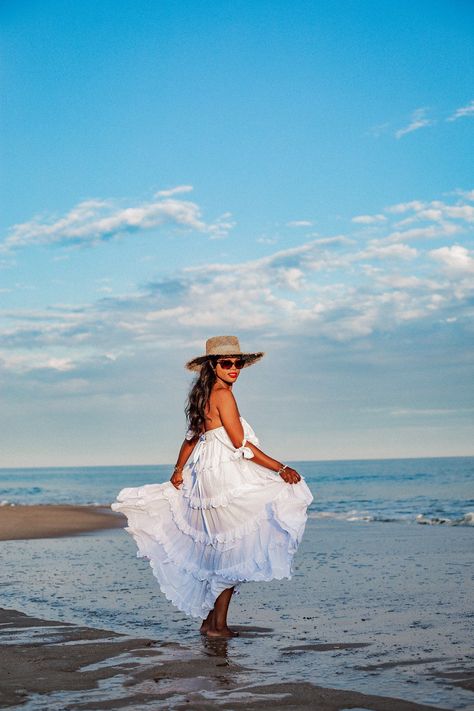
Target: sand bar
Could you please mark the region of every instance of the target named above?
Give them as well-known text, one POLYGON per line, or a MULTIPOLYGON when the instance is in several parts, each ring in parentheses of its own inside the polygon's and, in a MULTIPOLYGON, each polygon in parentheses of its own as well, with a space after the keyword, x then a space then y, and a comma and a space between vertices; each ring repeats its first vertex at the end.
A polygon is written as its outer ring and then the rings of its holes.
POLYGON ((121 514, 112 511, 109 506, 65 505, 45 504, 43 505, 8 505, 0 507, 0 541, 69 536, 97 530, 122 527, 127 524, 125 517, 121 514))
POLYGON ((62 703, 64 709, 93 709, 136 708, 153 702, 160 708, 172 699, 179 701, 172 708, 235 709, 260 708, 330 711, 352 708, 361 708, 376 711, 440 711, 441 707, 414 703, 397 698, 367 694, 345 689, 331 689, 305 682, 260 684, 249 686, 246 670, 228 659, 219 644, 209 647, 206 654, 198 655, 182 645, 148 638, 136 638, 105 630, 31 617, 12 609, 0 609, 0 668, 2 680, 0 691, 0 708, 28 704, 29 698, 38 694, 44 697, 45 709, 49 700, 62 703))

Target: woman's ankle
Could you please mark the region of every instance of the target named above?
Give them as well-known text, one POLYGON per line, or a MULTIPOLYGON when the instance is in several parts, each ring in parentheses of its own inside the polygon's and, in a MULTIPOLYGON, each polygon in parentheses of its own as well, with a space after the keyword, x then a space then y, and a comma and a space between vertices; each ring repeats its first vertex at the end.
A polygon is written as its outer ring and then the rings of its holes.
POLYGON ((217 630, 227 629, 228 627, 227 622, 222 622, 220 623, 216 621, 214 621, 212 627, 217 630))

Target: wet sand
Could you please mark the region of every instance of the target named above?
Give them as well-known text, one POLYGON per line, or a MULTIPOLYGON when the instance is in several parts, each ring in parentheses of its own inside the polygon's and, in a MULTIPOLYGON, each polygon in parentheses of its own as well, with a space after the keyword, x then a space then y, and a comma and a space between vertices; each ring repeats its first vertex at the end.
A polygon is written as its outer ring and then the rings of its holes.
POLYGON ((2 608, 0 612, 0 708, 17 707, 55 711, 128 708, 209 709, 363 709, 403 711, 413 709, 473 709, 474 674, 470 626, 472 619, 470 572, 472 561, 472 531, 454 527, 447 529, 383 524, 309 521, 292 581, 247 584, 232 604, 230 623, 241 635, 232 641, 210 640, 198 634, 199 621, 177 612, 160 592, 146 560, 136 560, 134 544, 120 528, 126 521, 106 507, 47 505, 0 507, 0 568, 6 572, 0 584, 2 608))
MULTIPOLYGON (((249 685, 244 667, 228 660, 218 642, 209 645, 207 655, 197 656, 185 646, 147 638, 138 638, 109 631, 31 617, 11 609, 0 609, 0 708, 44 701, 44 708, 64 710, 134 708, 154 702, 164 709, 249 709, 317 709, 321 711, 338 711, 351 708, 368 709, 376 711, 438 711, 441 707, 414 703, 396 698, 371 695, 349 690, 327 688, 306 682, 249 685), (167 703, 172 696, 172 704, 167 703)), ((241 635, 252 634, 252 628, 240 627, 241 635)))
POLYGON ((0 541, 58 537, 74 535, 97 530, 123 527, 126 523, 125 517, 121 514, 114 512, 107 506, 63 505, 46 505, 10 505, 0 507, 0 541))

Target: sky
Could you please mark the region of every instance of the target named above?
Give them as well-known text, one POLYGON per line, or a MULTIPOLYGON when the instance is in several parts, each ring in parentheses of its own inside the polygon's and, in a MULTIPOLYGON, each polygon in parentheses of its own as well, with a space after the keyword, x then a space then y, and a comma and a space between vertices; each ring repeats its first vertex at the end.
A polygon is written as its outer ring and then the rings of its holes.
POLYGON ((193 376, 183 368, 187 360, 203 353, 208 336, 237 335, 244 351, 266 351, 263 360, 242 372, 234 388, 241 414, 254 427, 264 451, 282 461, 474 455, 473 351, 474 227, 473 128, 474 4, 461 0, 306 2, 302 0, 125 1, 5 0, 0 4, 0 79, 2 86, 0 157, 0 467, 174 463, 186 429, 184 407, 193 376))

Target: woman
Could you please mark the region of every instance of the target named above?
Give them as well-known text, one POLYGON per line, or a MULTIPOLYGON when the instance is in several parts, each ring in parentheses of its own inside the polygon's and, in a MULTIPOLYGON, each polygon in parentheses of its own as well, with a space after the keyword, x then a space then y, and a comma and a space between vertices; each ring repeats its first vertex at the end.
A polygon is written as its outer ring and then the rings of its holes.
POLYGON ((265 353, 242 353, 236 336, 219 336, 206 340, 206 354, 187 362, 186 368, 199 374, 191 389, 186 410, 189 427, 169 482, 122 489, 111 509, 123 512, 128 518, 127 530, 134 538, 138 547, 137 556, 148 559, 162 591, 173 604, 186 614, 203 619, 200 631, 210 637, 231 637, 238 634, 227 626, 227 612, 231 597, 243 581, 264 581, 292 577, 293 558, 303 534, 307 517, 307 508, 314 499, 304 480, 294 469, 268 456, 258 447, 259 441, 251 427, 240 414, 232 390, 241 370, 260 360, 265 353))

